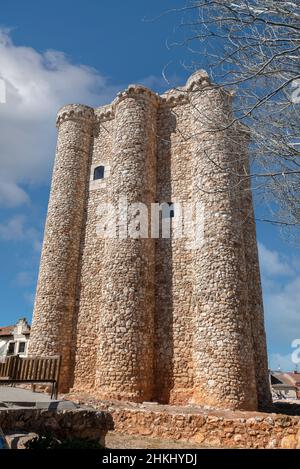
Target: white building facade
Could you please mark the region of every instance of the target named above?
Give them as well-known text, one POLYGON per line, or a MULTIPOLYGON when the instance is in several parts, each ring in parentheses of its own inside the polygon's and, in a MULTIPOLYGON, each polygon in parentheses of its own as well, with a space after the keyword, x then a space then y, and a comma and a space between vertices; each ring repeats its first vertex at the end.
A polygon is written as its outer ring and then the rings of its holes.
POLYGON ((29 338, 30 336, 30 326, 25 318, 20 318, 15 325, 0 327, 0 357, 4 357, 14 355, 18 355, 21 357, 27 356, 29 338))

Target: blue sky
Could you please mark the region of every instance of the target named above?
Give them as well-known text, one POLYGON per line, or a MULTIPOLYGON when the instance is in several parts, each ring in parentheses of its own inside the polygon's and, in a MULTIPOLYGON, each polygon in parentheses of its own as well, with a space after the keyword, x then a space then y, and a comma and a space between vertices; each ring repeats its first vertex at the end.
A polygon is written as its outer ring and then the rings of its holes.
MULTIPOLYGON (((0 77, 6 82, 7 102, 0 106, 0 325, 13 324, 21 315, 31 319, 43 229, 45 219, 55 144, 55 115, 59 107, 70 102, 80 102, 94 106, 110 102, 116 93, 131 83, 142 83, 159 92, 169 87, 162 78, 162 70, 168 64, 168 74, 171 85, 184 83, 188 74, 180 62, 192 59, 182 46, 169 49, 165 45, 182 38, 182 31, 178 26, 181 13, 159 16, 169 8, 183 6, 183 0, 154 0, 150 2, 113 0, 89 1, 54 0, 50 2, 14 0, 1 5, 0 56, 0 77)), ((270 365, 274 368, 293 368, 290 358, 292 340, 300 338, 299 312, 300 296, 300 249, 283 241, 277 229, 264 223, 257 224, 260 253, 270 365)))

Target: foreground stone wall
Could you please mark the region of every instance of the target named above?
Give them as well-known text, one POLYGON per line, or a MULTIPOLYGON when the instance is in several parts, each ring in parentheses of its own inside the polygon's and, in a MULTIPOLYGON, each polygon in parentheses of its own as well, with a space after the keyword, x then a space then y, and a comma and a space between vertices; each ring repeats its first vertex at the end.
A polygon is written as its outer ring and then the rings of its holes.
POLYGON ((271 398, 268 380, 266 345, 254 221, 248 173, 247 132, 237 123, 233 124, 231 94, 210 83, 207 73, 200 71, 191 76, 185 86, 171 90, 160 96, 142 86, 132 84, 109 105, 94 109, 79 105, 68 105, 57 114, 58 142, 40 268, 29 353, 36 355, 61 354, 63 358, 59 388, 64 392, 71 388, 98 393, 99 398, 111 398, 139 402, 153 400, 164 403, 193 403, 224 408, 255 410, 270 405, 271 398), (138 225, 141 216, 138 206, 128 213, 129 227, 118 217, 115 238, 99 236, 96 229, 103 228, 112 219, 123 198, 128 204, 143 203, 149 208, 152 202, 175 204, 175 215, 171 223, 171 238, 155 238, 149 230, 139 236, 129 238, 126 229, 138 225), (177 209, 176 203, 183 207, 191 203, 194 209, 199 202, 203 208, 203 244, 193 246, 183 231, 183 237, 175 237, 177 209), (98 206, 107 202, 113 205, 106 220, 99 216, 98 206), (105 166, 104 179, 93 180, 94 169, 100 165, 105 166))
POLYGON ((49 432, 53 433, 56 437, 61 438, 77 437, 93 439, 98 441, 104 446, 106 433, 114 427, 110 416, 108 413, 101 411, 74 410, 52 411, 41 409, 10 409, 0 411, 0 426, 4 433, 19 432, 32 432, 37 434, 41 434, 49 432))
POLYGON ((172 406, 152 404, 123 404, 115 402, 101 402, 77 395, 72 397, 83 402, 88 402, 98 409, 108 412, 112 418, 115 432, 130 435, 141 435, 156 438, 187 441, 202 446, 220 447, 273 449, 275 448, 300 449, 300 416, 294 416, 272 413, 266 413, 233 411, 215 411, 194 406, 172 406))

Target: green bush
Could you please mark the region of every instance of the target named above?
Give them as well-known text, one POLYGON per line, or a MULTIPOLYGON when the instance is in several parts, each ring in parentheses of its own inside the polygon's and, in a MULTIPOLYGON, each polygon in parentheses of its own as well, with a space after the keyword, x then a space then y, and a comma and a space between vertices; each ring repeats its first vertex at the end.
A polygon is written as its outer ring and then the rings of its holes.
POLYGON ((31 450, 42 449, 42 450, 47 449, 103 449, 103 447, 98 441, 86 438, 82 438, 76 437, 72 438, 68 438, 61 440, 57 439, 52 433, 45 433, 26 442, 24 447, 31 450))

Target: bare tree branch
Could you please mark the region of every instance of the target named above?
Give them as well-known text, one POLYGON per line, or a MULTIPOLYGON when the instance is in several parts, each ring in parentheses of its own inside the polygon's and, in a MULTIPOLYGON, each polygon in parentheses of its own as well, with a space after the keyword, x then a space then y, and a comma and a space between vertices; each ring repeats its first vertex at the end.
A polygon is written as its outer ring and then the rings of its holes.
POLYGON ((186 37, 173 45, 185 45, 191 56, 191 62, 186 68, 190 71, 200 68, 208 69, 217 86, 224 86, 235 92, 234 109, 235 113, 233 118, 218 128, 212 124, 211 132, 221 132, 236 124, 236 120, 242 120, 251 129, 252 141, 250 146, 251 156, 251 174, 240 175, 252 180, 259 199, 272 213, 272 217, 263 217, 262 220, 285 226, 300 228, 300 124, 300 1, 266 0, 188 0, 182 8, 170 10, 183 15, 180 25, 186 37), (264 184, 257 183, 260 179, 264 184))

